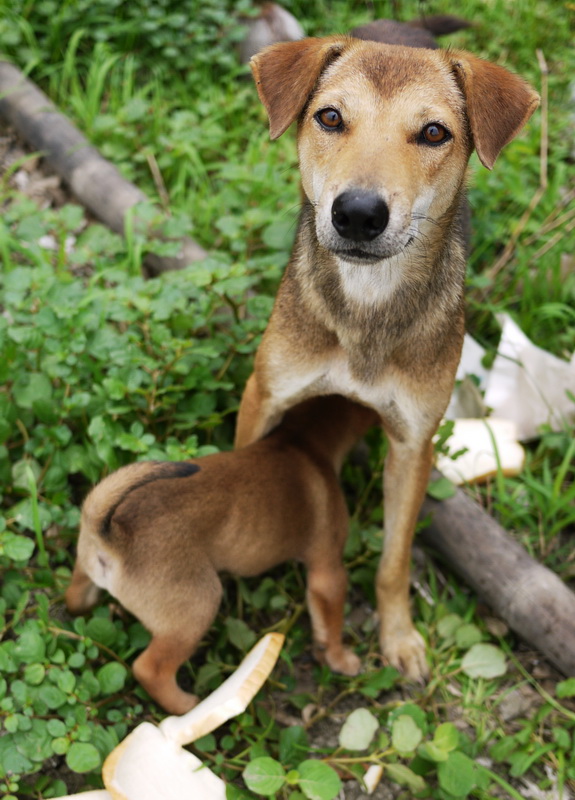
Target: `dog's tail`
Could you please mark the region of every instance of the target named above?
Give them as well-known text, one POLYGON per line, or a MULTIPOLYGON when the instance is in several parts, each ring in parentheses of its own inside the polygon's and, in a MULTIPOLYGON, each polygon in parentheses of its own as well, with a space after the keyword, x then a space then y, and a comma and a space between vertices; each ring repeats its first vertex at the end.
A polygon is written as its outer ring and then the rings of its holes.
POLYGON ((89 493, 83 505, 81 525, 89 528, 94 532, 105 538, 109 535, 111 521, 116 510, 121 503, 132 491, 154 481, 161 480, 187 477, 199 471, 200 467, 196 464, 189 462, 174 462, 144 461, 122 467, 105 478, 89 493))

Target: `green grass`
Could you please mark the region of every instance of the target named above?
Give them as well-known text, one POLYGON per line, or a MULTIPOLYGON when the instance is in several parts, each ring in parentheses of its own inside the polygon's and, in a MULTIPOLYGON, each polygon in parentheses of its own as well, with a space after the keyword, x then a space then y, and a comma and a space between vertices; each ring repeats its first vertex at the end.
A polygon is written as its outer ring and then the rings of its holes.
MULTIPOLYGON (((250 4, 219 0, 71 1, 0 0, 0 46, 124 173, 169 213, 172 233, 191 235, 211 253, 205 263, 146 282, 140 276, 141 257, 153 245, 135 228, 127 242, 87 220, 77 205, 42 210, 12 187, 9 178, 21 165, 13 165, 0 181, 0 614, 0 790, 6 798, 46 798, 100 784, 100 762, 137 722, 163 717, 133 680, 128 666, 148 639, 138 622, 105 602, 88 617, 71 622, 62 607, 71 568, 81 500, 91 484, 112 469, 139 458, 184 458, 231 447, 235 411, 293 239, 300 198, 293 133, 271 144, 263 109, 233 50, 241 32, 230 13, 232 7, 250 14, 250 4), (58 244, 55 250, 42 249, 37 241, 49 233, 58 244), (71 253, 64 245, 70 235, 77 240, 71 253)), ((240 790, 244 768, 270 770, 269 757, 291 770, 277 796, 301 800, 303 764, 311 753, 346 777, 360 778, 369 763, 383 763, 387 778, 403 784, 394 797, 522 797, 526 779, 560 798, 575 787, 575 685, 543 667, 535 671, 528 651, 492 620, 467 589, 426 558, 417 564, 414 611, 428 646, 433 679, 424 690, 405 687, 393 670, 381 668, 373 619, 374 579, 381 542, 381 462, 385 444, 372 432, 369 463, 352 462, 344 468, 344 483, 353 515, 346 556, 350 577, 350 621, 346 634, 365 662, 365 672, 354 680, 333 675, 309 661, 310 637, 304 606, 304 576, 296 566, 285 566, 258 580, 229 580, 220 616, 195 659, 183 669, 182 680, 204 695, 218 685, 263 630, 277 628, 289 634, 275 678, 247 712, 195 745, 202 758, 240 790), (366 710, 378 726, 367 751, 356 752, 339 744, 339 732, 352 707, 366 710), (505 709, 517 697, 528 698, 514 718, 505 709), (301 720, 292 734, 275 716, 301 720), (489 667, 477 676, 474 662, 478 652, 489 667)), ((468 329, 494 355, 498 338, 497 312, 509 312, 536 343, 563 358, 575 351, 574 129, 570 82, 575 71, 573 3, 554 0, 464 0, 456 11, 476 24, 448 41, 517 70, 541 90, 543 79, 535 50, 543 51, 549 71, 547 188, 518 233, 516 250, 494 275, 493 268, 540 186, 542 113, 487 172, 474 158, 470 182, 475 236, 468 277, 468 329)), ((475 495, 530 552, 567 578, 573 576, 575 458, 572 429, 544 433, 529 449, 526 467, 519 478, 496 480, 475 495)), ((337 33, 391 11, 387 2, 287 1, 310 35, 337 33)), ((430 14, 454 11, 445 0, 430 0, 424 7, 430 14)), ((404 20, 420 12, 418 2, 396 3, 404 20)))

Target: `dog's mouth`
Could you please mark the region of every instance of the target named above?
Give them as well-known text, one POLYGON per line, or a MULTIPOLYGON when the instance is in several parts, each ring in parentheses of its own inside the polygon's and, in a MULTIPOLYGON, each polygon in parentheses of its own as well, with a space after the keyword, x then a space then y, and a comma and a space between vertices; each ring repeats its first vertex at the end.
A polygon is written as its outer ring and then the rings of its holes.
MULTIPOLYGON (((370 250, 366 250, 356 247, 336 248, 331 251, 340 258, 352 262, 360 264, 373 264, 398 254, 398 252, 389 253, 383 252, 375 252, 370 250)), ((413 242, 416 237, 410 236, 401 248, 400 252, 405 251, 413 242)))

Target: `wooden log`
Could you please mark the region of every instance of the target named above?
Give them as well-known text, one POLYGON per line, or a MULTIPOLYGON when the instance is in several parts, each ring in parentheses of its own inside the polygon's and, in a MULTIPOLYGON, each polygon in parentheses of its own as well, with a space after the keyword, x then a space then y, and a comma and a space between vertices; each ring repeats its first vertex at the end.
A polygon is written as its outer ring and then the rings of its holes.
POLYGON ((439 552, 468 585, 524 640, 537 649, 563 673, 568 676, 575 676, 575 596, 556 574, 537 562, 493 519, 461 490, 457 489, 453 497, 441 502, 426 497, 422 509, 422 516, 431 515, 431 524, 417 537, 423 544, 439 552))
MULTIPOLYGON (((116 167, 102 156, 67 118, 54 105, 45 94, 26 78, 20 70, 8 62, 0 61, 0 113, 33 149, 42 153, 47 162, 68 185, 78 200, 98 218, 117 233, 123 234, 126 212, 136 204, 148 201, 143 192, 122 176, 116 167)), ((205 257, 206 253, 198 244, 188 237, 180 239, 181 250, 177 256, 169 257, 150 254, 144 259, 148 274, 154 275, 167 270, 180 269, 205 257)))

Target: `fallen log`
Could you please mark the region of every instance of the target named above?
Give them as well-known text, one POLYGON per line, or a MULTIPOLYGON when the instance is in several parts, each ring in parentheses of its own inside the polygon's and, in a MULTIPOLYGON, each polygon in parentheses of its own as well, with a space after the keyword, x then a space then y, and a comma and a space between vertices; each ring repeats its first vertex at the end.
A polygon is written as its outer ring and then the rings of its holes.
MULTIPOLYGON (((143 192, 122 176, 116 167, 102 156, 67 118, 54 105, 45 94, 26 78, 20 70, 8 62, 0 61, 0 115, 6 119, 33 149, 40 152, 47 162, 68 185, 78 200, 98 218, 115 232, 123 235, 126 213, 136 204, 149 201, 143 192)), ((180 269, 205 257, 206 253, 198 244, 188 237, 183 237, 180 241, 180 251, 177 256, 169 257, 149 253, 145 258, 147 274, 155 275, 168 270, 180 269)))
POLYGON ((556 574, 537 562, 492 518, 461 490, 457 489, 454 496, 444 501, 437 501, 427 496, 422 508, 422 516, 430 515, 431 522, 418 537, 423 544, 437 551, 453 568, 456 573, 488 604, 495 614, 505 621, 520 637, 538 650, 566 676, 575 676, 575 595, 556 574))

